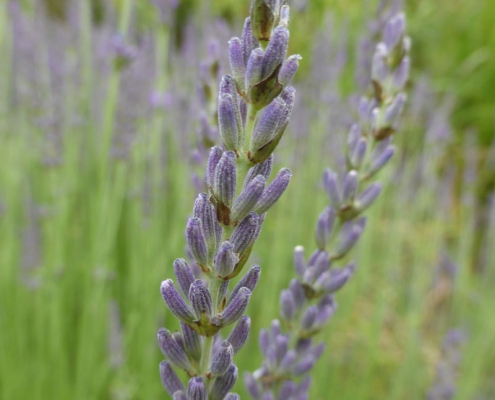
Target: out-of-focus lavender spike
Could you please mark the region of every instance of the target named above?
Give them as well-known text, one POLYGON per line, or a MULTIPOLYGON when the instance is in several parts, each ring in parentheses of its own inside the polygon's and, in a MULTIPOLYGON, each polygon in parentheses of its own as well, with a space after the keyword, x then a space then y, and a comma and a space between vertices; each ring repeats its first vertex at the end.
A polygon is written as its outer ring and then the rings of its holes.
POLYGON ((263 354, 266 355, 269 347, 270 347, 270 336, 267 329, 262 329, 259 334, 258 340, 258 344, 263 354))
POLYGON ((279 73, 278 78, 279 83, 283 85, 284 87, 289 85, 296 73, 299 66, 299 61, 303 58, 297 54, 295 55, 291 55, 283 64, 281 68, 279 73))
POLYGON ((301 246, 296 246, 294 250, 294 253, 293 262, 296 273, 301 277, 303 276, 306 270, 306 263, 304 257, 304 248, 301 246))
POLYGON ((193 329, 187 324, 186 324, 181 321, 181 327, 185 350, 189 357, 198 362, 201 357, 201 340, 197 332, 193 329))
POLYGON ((193 213, 194 217, 201 219, 201 225, 207 246, 208 254, 208 260, 211 261, 217 252, 219 244, 217 234, 221 228, 216 217, 214 207, 211 203, 209 197, 206 193, 200 193, 195 202, 193 213))
POLYGON ((335 218, 335 212, 332 206, 328 206, 321 212, 318 218, 315 235, 317 245, 319 249, 324 250, 328 242, 335 218))
POLYGON ((211 149, 210 153, 207 166, 207 171, 206 176, 207 184, 212 188, 214 188, 215 182, 215 171, 218 164, 223 154, 222 148, 218 146, 215 146, 211 149))
POLYGON ((382 169, 394 155, 395 150, 393 146, 389 146, 373 160, 370 166, 366 172, 366 176, 371 177, 382 169))
POLYGON ((191 373, 195 371, 191 364, 185 352, 173 338, 171 333, 167 329, 161 328, 158 332, 158 341, 160 348, 162 352, 172 364, 191 373))
POLYGON ((406 94, 401 92, 395 98, 390 106, 386 108, 382 122, 384 127, 395 127, 398 118, 402 112, 407 98, 406 94))
POLYGON ((227 372, 228 369, 232 363, 234 354, 234 350, 231 344, 227 341, 223 341, 220 347, 213 357, 211 362, 210 371, 212 377, 220 376, 227 372))
POLYGON ((358 187, 358 173, 354 170, 350 170, 344 177, 342 184, 342 190, 343 202, 345 203, 354 199, 357 193, 358 187))
POLYGON ((249 335, 251 324, 251 320, 249 316, 245 315, 239 320, 234 328, 230 333, 226 340, 231 343, 235 354, 240 350, 246 341, 249 335))
POLYGON ((351 248, 355 245, 361 235, 363 229, 355 223, 349 231, 341 240, 338 244, 335 252, 332 256, 332 259, 337 259, 341 258, 347 254, 351 248))
POLYGON ((239 320, 244 313, 248 305, 250 296, 252 292, 247 288, 243 287, 239 289, 237 294, 230 302, 225 309, 221 314, 221 320, 222 326, 227 326, 239 320))
POLYGON ((221 245, 217 255, 215 264, 217 275, 221 277, 225 277, 229 275, 233 271, 235 266, 238 261, 238 257, 234 254, 233 249, 233 245, 229 241, 225 241, 221 245))
POLYGON ((262 147, 272 140, 276 132, 277 128, 284 118, 284 112, 287 107, 286 103, 280 98, 276 98, 264 111, 253 132, 252 140, 250 146, 251 151, 254 152, 262 147))
POLYGON ((208 395, 207 388, 201 376, 197 376, 190 379, 188 384, 187 395, 187 400, 208 400, 208 395))
POLYGON ((235 201, 232 207, 230 219, 233 221, 239 221, 245 218, 253 209, 263 193, 266 185, 266 179, 263 175, 259 175, 252 179, 249 183, 239 196, 235 201))
POLYGON ((255 48, 249 57, 246 68, 245 81, 245 87, 247 91, 262 80, 262 71, 264 55, 264 51, 260 48, 255 48))
POLYGON ((366 138, 363 137, 358 140, 351 155, 350 159, 350 163, 354 169, 358 170, 361 166, 363 161, 366 154, 367 146, 367 142, 366 138))
POLYGON ((161 290, 162 296, 167 306, 172 313, 180 320, 186 323, 192 323, 195 318, 193 312, 192 308, 187 304, 175 288, 171 279, 167 279, 161 283, 161 290))
POLYGON ((190 218, 187 225, 186 230, 186 238, 188 246, 192 254, 199 266, 203 269, 208 269, 208 250, 206 241, 203 232, 202 224, 200 218, 190 218))
POLYGON ((284 320, 289 321, 293 318, 296 310, 296 303, 291 291, 289 290, 282 290, 280 298, 280 312, 281 316, 284 320))
POLYGON ((336 210, 340 209, 342 203, 342 199, 339 187, 338 179, 336 173, 327 168, 323 174, 323 184, 326 191, 329 197, 331 203, 336 210))
POLYGON ((255 288, 259 280, 261 269, 259 265, 253 265, 250 269, 241 279, 235 287, 229 297, 228 304, 237 296, 237 294, 242 287, 248 288, 252 292, 255 288))
POLYGON ((214 400, 223 400, 228 393, 233 387, 237 379, 238 372, 237 367, 233 364, 231 364, 226 373, 221 376, 216 378, 211 387, 210 395, 209 399, 214 400))
POLYGON ((256 213, 252 212, 237 226, 230 240, 234 247, 234 253, 238 253, 240 259, 244 256, 251 246, 255 237, 259 222, 259 217, 256 213))
POLYGON ((230 94, 221 94, 218 101, 218 117, 219 131, 222 141, 222 142, 227 150, 236 150, 238 146, 239 136, 237 124, 236 114, 234 106, 234 100, 230 94))
POLYGON ((171 397, 176 391, 185 391, 184 386, 172 367, 170 361, 162 361, 159 366, 159 369, 162 382, 163 385, 171 397))
POLYGON ((179 259, 174 260, 174 272, 177 279, 178 286, 181 293, 186 300, 188 298, 189 290, 190 286, 195 279, 193 274, 191 270, 184 259, 179 259))
POLYGON ((245 64, 243 56, 243 52, 241 40, 237 37, 233 37, 228 41, 229 47, 229 54, 230 64, 233 76, 238 87, 240 91, 245 92, 245 64))
POLYGON ((266 49, 265 54, 263 61, 262 72, 262 79, 265 79, 272 75, 272 74, 282 63, 285 59, 288 45, 289 36, 289 32, 287 28, 283 27, 277 27, 273 32, 272 36, 268 45, 266 49))
POLYGON ((262 214, 269 210, 278 199, 279 199, 286 189, 290 181, 292 174, 289 169, 283 168, 277 175, 263 193, 260 199, 253 210, 258 214, 262 214))
POLYGON ((231 207, 235 197, 236 189, 236 157, 235 153, 231 151, 224 152, 217 166, 215 173, 215 184, 214 189, 216 198, 228 207, 231 207))
POLYGON ((189 294, 189 298, 190 302, 198 320, 202 320, 203 314, 210 318, 212 314, 212 299, 210 294, 207 288, 204 284, 202 280, 199 279, 194 281, 190 288, 189 294))
POLYGON ((272 320, 270 328, 270 329, 272 337, 275 337, 282 334, 282 330, 281 323, 278 319, 272 320))
POLYGON ((257 382, 254 378, 252 374, 248 372, 245 372, 243 376, 245 385, 249 393, 254 400, 260 400, 262 392, 257 382))
POLYGON ((405 56, 402 60, 398 68, 393 72, 392 83, 394 88, 398 91, 403 89, 409 77, 410 65, 410 56, 405 56))
POLYGON ((382 188, 382 184, 375 182, 367 187, 364 191, 359 194, 356 200, 355 205, 356 209, 360 212, 364 211, 367 208, 374 202, 381 192, 382 188))
POLYGON ((268 179, 271 173, 272 168, 273 164, 273 157, 274 159, 273 152, 264 162, 257 164, 249 170, 244 183, 244 189, 250 181, 256 177, 256 176, 261 175, 268 179))

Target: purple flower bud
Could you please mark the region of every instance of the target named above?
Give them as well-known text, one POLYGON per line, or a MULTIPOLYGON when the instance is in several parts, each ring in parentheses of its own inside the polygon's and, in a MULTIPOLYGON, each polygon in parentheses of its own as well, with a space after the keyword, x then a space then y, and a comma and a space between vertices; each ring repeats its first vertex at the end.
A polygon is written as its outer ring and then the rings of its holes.
MULTIPOLYGON (((277 400, 285 400, 290 399, 292 400, 292 396, 296 391, 296 386, 294 382, 292 381, 284 381, 280 386, 278 394, 277 400)), ((291 352, 289 351, 288 355, 291 352)))
POLYGON ((290 84, 297 71, 299 65, 299 61, 303 58, 297 54, 289 57, 284 63, 281 68, 279 73, 278 78, 279 83, 283 85, 284 87, 290 84))
POLYGON ((308 376, 301 381, 297 387, 297 388, 296 392, 298 396, 298 400, 307 400, 308 398, 308 394, 307 393, 309 390, 311 382, 311 378, 312 377, 308 376), (303 396, 306 395, 306 397, 303 396))
POLYGON ((233 387, 237 379, 238 372, 237 367, 232 363, 229 368, 225 374, 221 376, 216 378, 212 385, 209 400, 223 400, 228 393, 233 387))
POLYGON ((253 399, 258 400, 261 398, 261 391, 259 386, 257 382, 254 378, 249 372, 245 372, 244 375, 244 382, 247 389, 249 393, 253 399))
POLYGON ((293 371, 293 375, 296 376, 302 375, 308 372, 312 369, 314 365, 317 360, 316 359, 313 355, 309 354, 309 355, 304 356, 302 360, 295 365, 293 371))
POLYGON ((294 316, 296 309, 296 305, 295 300, 290 290, 282 290, 280 298, 280 311, 281 317, 285 320, 290 321, 294 316))
POLYGON ((345 285, 352 275, 354 271, 354 264, 350 264, 341 269, 332 269, 322 274, 317 280, 314 285, 315 289, 320 290, 326 293, 332 293, 338 290, 345 285))
POLYGON ((158 333, 158 341, 160 348, 162 352, 167 358, 171 363, 178 367, 187 371, 192 372, 193 368, 184 350, 180 346, 173 338, 171 333, 167 330, 161 327, 158 333))
POLYGON ((410 60, 409 56, 405 56, 401 61, 398 67, 394 72, 392 77, 392 81, 393 85, 396 90, 402 90, 406 83, 409 77, 410 65, 410 60))
POLYGON ((286 189, 290 181, 292 174, 289 169, 284 168, 279 171, 277 175, 263 193, 254 210, 257 213, 261 215, 270 209, 277 200, 279 199, 286 189))
POLYGON ((297 359, 297 353, 295 350, 291 349, 285 354, 280 363, 279 368, 283 371, 287 371, 291 369, 294 365, 297 359))
POLYGON ((188 398, 183 391, 178 391, 174 393, 172 397, 173 400, 188 400, 188 398))
POLYGON ((179 259, 174 260, 174 271, 180 291, 184 298, 188 299, 189 290, 190 286, 195 279, 193 274, 191 270, 184 259, 179 259))
POLYGON ((317 360, 320 358, 324 351, 326 346, 325 347, 325 343, 320 343, 317 345, 312 347, 308 352, 308 353, 313 355, 316 359, 317 360))
POLYGON ((222 141, 222 142, 227 150, 236 150, 238 146, 239 136, 235 110, 234 105, 234 100, 230 94, 223 94, 219 96, 218 105, 218 117, 219 131, 222 141))
POLYGON ((257 203, 264 191, 266 184, 266 179, 263 175, 259 175, 253 179, 252 179, 233 204, 230 217, 231 221, 239 221, 243 219, 250 213, 257 203))
POLYGON ((264 356, 265 355, 266 356, 268 349, 270 346, 270 336, 267 330, 263 328, 260 332, 259 336, 258 341, 259 346, 264 356))
POLYGON ((298 279, 292 279, 290 283, 289 288, 292 293, 296 306, 297 310, 303 307, 306 299, 303 287, 298 279))
POLYGON ((319 249, 324 250, 328 242, 335 218, 335 212, 332 206, 328 206, 321 212, 318 218, 315 235, 317 245, 319 249))
POLYGON ((254 167, 250 168, 245 180, 244 184, 244 188, 248 185, 250 181, 256 177, 256 176, 261 175, 268 179, 271 173, 273 162, 273 154, 272 154, 263 162, 255 165, 254 167))
POLYGON ((208 251, 206 242, 203 233, 202 224, 200 218, 190 218, 187 225, 186 230, 186 238, 188 246, 193 256, 198 264, 204 268, 207 268, 208 264, 208 251))
POLYGON ((190 400, 207 400, 208 396, 207 389, 202 377, 201 376, 197 376, 190 379, 188 384, 187 399, 190 400))
POLYGON ((304 257, 304 248, 301 246, 296 246, 294 250, 294 253, 293 262, 296 273, 301 277, 303 276, 306 270, 306 263, 304 257))
POLYGON ((248 90, 262 80, 262 71, 264 56, 264 51, 260 48, 254 49, 249 57, 246 68, 245 85, 246 91, 250 91, 248 90))
POLYGON ((353 200, 357 193, 359 181, 358 178, 358 174, 356 170, 351 170, 345 175, 343 180, 342 187, 343 201, 348 202, 353 200))
POLYGON ((182 336, 181 333, 176 331, 176 332, 173 333, 172 336, 176 343, 181 347, 184 352, 186 352, 185 347, 184 341, 182 336))
POLYGON ((339 187, 337 175, 336 173, 327 168, 324 172, 323 177, 323 184, 325 189, 334 208, 338 210, 341 206, 342 200, 339 187))
POLYGON ((223 341, 220 347, 213 357, 211 362, 210 371, 212 377, 220 376, 227 372, 228 369, 232 363, 234 354, 233 346, 227 341, 223 341))
POLYGON ((386 24, 384 30, 384 41, 388 49, 392 49, 399 44, 404 34, 405 30, 405 15, 401 12, 389 19, 386 24))
POLYGON ((239 135, 238 138, 238 143, 241 143, 243 140, 243 127, 242 120, 239 107, 239 100, 237 84, 232 76, 225 74, 222 78, 219 89, 220 95, 229 94, 232 98, 232 103, 234 110, 237 130, 239 135))
POLYGON ((238 261, 238 257, 233 253, 233 246, 230 242, 226 241, 222 243, 222 244, 218 252, 216 259, 216 266, 215 264, 217 275, 221 277, 225 277, 229 275, 233 271, 235 266, 238 261))
POLYGON ((353 168, 358 169, 361 167, 363 161, 366 154, 367 146, 367 141, 365 137, 359 139, 355 146, 353 151, 350 156, 350 164, 351 164, 353 168))
POLYGON ((272 337, 275 337, 282 334, 281 331, 281 324, 279 320, 277 319, 273 319, 270 325, 270 329, 272 337))
POLYGON ((372 60, 372 79, 377 82, 380 83, 384 82, 387 78, 389 76, 390 72, 386 64, 386 57, 388 53, 386 45, 383 43, 378 43, 374 54, 372 60))
POLYGON ((169 361, 164 361, 160 363, 160 374, 162 383, 166 390, 171 397, 176 391, 184 391, 185 389, 182 383, 172 367, 169 361))
POLYGON ((231 301, 222 313, 221 318, 222 326, 226 326, 236 322, 241 318, 245 311, 248 305, 251 292, 248 288, 243 287, 239 289, 237 294, 231 301))
POLYGON ((283 335, 278 335, 275 339, 274 343, 276 359, 277 359, 277 363, 281 363, 280 362, 286 354, 288 350, 289 343, 289 339, 288 337, 283 335))
POLYGON ((283 99, 277 97, 272 103, 267 106, 253 131, 253 135, 250 147, 253 152, 259 149, 272 140, 276 133, 277 128, 281 122, 284 116, 284 112, 287 106, 283 99))
POLYGON ((199 218, 201 221, 201 225, 206 242, 208 251, 208 260, 211 261, 217 252, 222 231, 222 229, 217 220, 214 207, 211 203, 209 197, 206 193, 200 193, 195 202, 193 214, 195 218, 199 218))
POLYGON ((223 153, 222 157, 217 166, 215 173, 215 185, 214 189, 216 198, 228 207, 231 207, 235 197, 236 191, 236 157, 235 153, 231 151, 228 151, 223 153))
POLYGON ((201 345, 201 341, 200 337, 196 331, 186 324, 181 321, 181 327, 183 338, 185 350, 189 357, 196 361, 199 361, 201 357, 201 352, 202 350, 201 345))
POLYGON ((240 400, 240 396, 238 394, 234 393, 229 393, 225 398, 225 400, 240 400))
POLYGON ((214 187, 215 181, 215 171, 218 164, 223 154, 222 148, 218 146, 214 146, 211 150, 210 153, 207 166, 206 180, 208 185, 212 188, 214 187))
POLYGON ((338 245, 335 253, 332 257, 333 259, 337 259, 342 257, 349 252, 351 248, 355 245, 361 235, 363 229, 356 224, 352 227, 342 239, 338 245))
POLYGON ((234 247, 233 252, 239 254, 240 260, 247 250, 248 252, 254 242, 254 239, 258 225, 259 221, 259 216, 255 213, 252 212, 238 225, 231 237, 230 240, 234 247))
POLYGON ((321 250, 317 250, 312 256, 308 262, 309 268, 314 268, 316 271, 316 276, 318 276, 325 271, 330 267, 330 258, 327 252, 321 250))
POLYGON ((306 331, 311 331, 316 320, 318 312, 318 308, 315 306, 310 306, 304 313, 301 320, 301 327, 306 331))
POLYGON ((382 185, 379 183, 373 183, 366 188, 362 193, 360 193, 356 200, 356 209, 361 212, 370 206, 376 199, 379 195, 382 189, 382 185))
POLYGON ((361 128, 358 124, 353 124, 350 129, 349 131, 347 144, 348 144, 349 152, 351 155, 354 151, 355 147, 362 135, 361 128))
POLYGON ((376 173, 381 170, 384 165, 386 165, 393 155, 395 150, 393 146, 389 146, 380 154, 373 160, 368 170, 367 171, 367 176, 371 177, 372 176, 376 173))
POLYGON ((201 320, 204 313, 207 317, 211 317, 212 309, 212 299, 210 294, 207 288, 204 284, 202 280, 199 279, 194 281, 190 288, 189 297, 190 302, 194 311, 196 315, 197 320, 201 320))
POLYGON ((251 325, 251 321, 249 316, 245 315, 239 320, 234 328, 230 333, 226 340, 231 343, 235 354, 240 350, 248 338, 251 325))
POLYGON ((175 288, 171 279, 167 279, 161 283, 161 290, 162 296, 167 306, 172 313, 180 320, 186 323, 192 323, 195 318, 193 312, 192 308, 188 305, 180 295, 175 288))
POLYGON ((333 315, 337 306, 334 302, 333 304, 324 306, 320 308, 317 317, 315 325, 320 326, 320 327, 324 326, 333 315))
POLYGON ((259 265, 253 265, 250 269, 242 278, 235 287, 229 297, 228 304, 234 298, 235 298, 240 289, 244 287, 247 288, 252 292, 255 288, 259 280, 261 269, 259 265))
POLYGON ((407 96, 401 92, 396 96, 391 105, 387 107, 384 114, 383 121, 383 125, 387 127, 391 127, 395 125, 404 107, 407 96))
POLYGON ((260 45, 257 40, 252 33, 251 24, 249 16, 245 21, 241 37, 242 50, 243 56, 244 65, 248 65, 248 60, 250 56, 252 51, 260 45))
POLYGON ((275 400, 275 398, 272 392, 270 391, 266 391, 268 392, 264 392, 262 396, 261 400, 275 400))
POLYGON ((230 65, 232 72, 234 78, 238 86, 241 91, 245 91, 245 86, 244 88, 245 80, 245 64, 243 56, 243 51, 241 41, 238 37, 233 37, 228 41, 229 47, 229 55, 230 65))
POLYGON ((283 27, 278 27, 274 30, 267 47, 263 61, 262 72, 262 78, 265 79, 272 75, 272 74, 282 63, 285 59, 288 45, 289 36, 289 32, 287 28, 283 27))

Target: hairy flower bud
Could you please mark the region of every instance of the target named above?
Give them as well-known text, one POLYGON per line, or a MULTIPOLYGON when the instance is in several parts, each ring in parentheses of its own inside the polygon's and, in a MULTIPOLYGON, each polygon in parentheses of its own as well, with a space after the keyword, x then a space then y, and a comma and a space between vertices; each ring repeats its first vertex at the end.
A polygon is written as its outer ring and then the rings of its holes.
POLYGON ((332 206, 328 206, 321 212, 318 218, 315 235, 316 241, 319 249, 324 250, 328 242, 335 218, 335 212, 332 206))
POLYGON ((338 179, 336 173, 327 168, 324 172, 323 177, 323 184, 331 203, 336 210, 340 209, 342 203, 342 199, 339 187, 338 179))
POLYGON ((162 352, 167 358, 170 362, 180 368, 190 372, 194 370, 185 352, 181 347, 174 339, 169 331, 163 328, 158 331, 158 341, 160 348, 162 352))
POLYGON ((235 266, 238 261, 238 257, 234 254, 233 249, 233 245, 229 241, 225 241, 221 245, 216 258, 216 271, 218 276, 223 277, 227 277, 233 271, 235 266))
POLYGON ((208 255, 208 260, 212 261, 214 256, 217 252, 221 237, 222 229, 217 220, 214 207, 211 203, 209 197, 206 193, 200 193, 195 202, 193 213, 194 217, 200 219, 204 237, 207 245, 208 255))
POLYGON ((395 150, 393 146, 388 146, 383 152, 376 156, 376 157, 372 162, 370 166, 366 172, 368 177, 372 176, 383 168, 393 156, 395 150))
POLYGON ((359 181, 358 180, 358 173, 354 170, 350 170, 344 177, 342 184, 342 193, 344 202, 348 202, 353 200, 357 193, 358 185, 359 181))
POLYGON ((200 337, 197 332, 193 329, 187 324, 186 324, 181 321, 181 326, 182 334, 185 350, 189 357, 194 360, 198 362, 201 357, 201 341, 200 337))
POLYGON ((181 294, 182 294, 187 300, 190 286, 195 279, 193 274, 190 268, 187 264, 185 260, 180 258, 175 260, 173 265, 174 267, 174 271, 181 294))
POLYGON ((264 111, 254 129, 252 140, 250 146, 252 153, 271 141, 276 133, 277 127, 283 120, 285 110, 287 106, 285 102, 280 98, 276 98, 264 111))
POLYGON ((251 320, 249 316, 245 315, 239 320, 234 328, 230 333, 226 340, 231 343, 235 354, 240 350, 248 338, 251 325, 251 320))
POLYGON ((226 326, 236 322, 241 318, 245 311, 248 305, 251 292, 248 288, 243 287, 239 289, 239 290, 236 296, 234 297, 221 314, 221 320, 222 326, 226 326))
POLYGON ((262 69, 264 56, 264 52, 260 47, 254 49, 250 55, 247 62, 245 77, 245 86, 247 92, 250 88, 259 83, 262 79, 262 69))
POLYGON ((361 166, 363 161, 366 154, 367 146, 367 142, 366 138, 362 137, 357 142, 350 156, 350 161, 349 159, 351 166, 355 169, 359 169, 361 166))
POLYGON ((218 164, 223 154, 223 150, 219 146, 215 146, 211 149, 207 165, 206 182, 210 188, 213 188, 215 183, 215 171, 218 164))
POLYGON ((202 224, 200 218, 190 218, 187 225, 186 230, 186 238, 188 246, 193 256, 198 264, 204 269, 206 269, 208 265, 208 250, 205 238, 203 232, 202 224))
POLYGON ((265 79, 272 75, 273 72, 282 64, 285 59, 288 45, 289 36, 289 32, 287 28, 283 27, 277 27, 274 31, 269 43, 266 49, 265 54, 263 61, 262 72, 262 79, 265 79))
POLYGON ((291 290, 282 290, 280 298, 280 309, 281 317, 285 320, 290 321, 294 316, 296 309, 296 304, 293 296, 291 290))
POLYGON ((167 306, 172 313, 180 320, 186 323, 192 323, 194 319, 193 311, 180 295, 175 288, 171 279, 167 279, 161 283, 161 290, 162 296, 167 306))
POLYGON ((201 376, 197 376, 192 378, 191 378, 188 384, 187 396, 188 400, 207 400, 208 398, 207 388, 201 376))
POLYGON ((306 263, 304 257, 304 248, 301 246, 296 246, 294 250, 294 253, 293 262, 296 273, 301 277, 303 276, 306 270, 306 263))
POLYGON ((264 191, 260 199, 256 205, 254 209, 255 212, 261 215, 270 209, 273 205, 279 199, 286 189, 290 181, 292 174, 289 169, 284 168, 279 171, 277 175, 264 191))
POLYGON ((185 389, 181 381, 175 372, 171 365, 172 364, 168 361, 161 362, 159 367, 162 383, 165 388, 171 397, 176 391, 184 391, 185 389))
POLYGON ((245 69, 246 65, 244 61, 242 45, 241 40, 237 37, 233 37, 228 41, 229 47, 229 56, 230 64, 233 76, 238 87, 240 91, 245 92, 245 69))
POLYGON ((249 183, 253 179, 259 175, 261 175, 265 177, 265 179, 268 179, 271 173, 272 168, 273 164, 273 154, 272 154, 263 162, 255 165, 254 167, 250 168, 245 180, 244 184, 244 188, 247 188, 246 187, 249 183))
POLYGON ((278 79, 279 83, 283 85, 284 87, 290 84, 292 80, 296 73, 299 66, 299 61, 303 58, 297 54, 295 55, 291 55, 283 64, 279 72, 278 79))
POLYGON ((216 198, 228 207, 231 207, 235 197, 236 189, 236 157, 235 153, 231 151, 223 152, 223 154, 217 166, 215 173, 215 185, 214 189, 216 198))
POLYGON ((259 221, 259 217, 255 212, 251 212, 237 227, 231 237, 230 240, 234 247, 233 252, 239 254, 239 258, 243 258, 247 251, 249 251, 253 244, 259 221))
POLYGON ((381 192, 383 186, 379 183, 373 183, 367 187, 364 191, 359 194, 356 200, 355 205, 356 209, 360 212, 364 211, 367 208, 374 202, 381 192))
POLYGON ((198 320, 201 320, 203 315, 206 315, 207 317, 211 317, 212 309, 212 301, 211 296, 207 288, 204 284, 202 280, 199 279, 194 281, 190 288, 189 297, 190 302, 198 320))
POLYGON ((218 102, 218 117, 219 131, 222 142, 227 150, 237 150, 239 137, 234 101, 234 100, 230 94, 220 94, 218 102))
POLYGON ((214 355, 211 362, 210 369, 210 373, 212 377, 220 376, 227 372, 228 369, 232 363, 234 354, 234 350, 231 344, 227 341, 223 341, 220 347, 214 355))
POLYGON ((266 183, 266 179, 263 175, 258 175, 250 182, 235 201, 232 207, 230 221, 239 221, 245 218, 253 209, 263 193, 266 183))
POLYGON ((248 288, 252 292, 255 288, 259 280, 261 269, 259 265, 253 265, 245 275, 241 279, 235 287, 229 297, 228 302, 232 301, 233 298, 235 298, 237 294, 242 287, 248 288))
POLYGON ((228 393, 233 387, 237 379, 238 373, 237 367, 233 364, 231 364, 226 373, 221 376, 216 378, 211 387, 210 395, 209 400, 223 400, 228 393))

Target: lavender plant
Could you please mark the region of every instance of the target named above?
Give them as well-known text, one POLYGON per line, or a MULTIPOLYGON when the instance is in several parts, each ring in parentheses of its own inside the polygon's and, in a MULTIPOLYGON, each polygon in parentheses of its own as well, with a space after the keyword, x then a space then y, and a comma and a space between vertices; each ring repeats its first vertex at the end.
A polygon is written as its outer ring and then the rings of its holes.
POLYGON ((252 374, 246 372, 244 377, 247 388, 252 398, 257 400, 280 399, 300 400, 309 398, 310 372, 324 350, 324 343, 317 343, 314 336, 326 326, 336 309, 334 293, 345 285, 354 273, 355 265, 352 261, 339 268, 352 248, 356 245, 366 225, 366 218, 361 215, 377 199, 383 187, 377 182, 369 183, 389 161, 395 152, 391 143, 392 137, 398 127, 399 119, 406 100, 403 90, 408 77, 410 40, 405 34, 405 15, 399 12, 387 20, 382 33, 383 41, 377 44, 371 66, 373 94, 370 98, 364 97, 359 101, 358 109, 359 121, 351 126, 345 151, 346 165, 340 174, 327 168, 323 175, 323 183, 331 203, 320 213, 315 230, 316 248, 306 263, 303 247, 297 246, 294 252, 294 267, 298 277, 291 280, 289 287, 280 293, 280 320, 273 320, 270 329, 263 329, 259 336, 259 346, 264 357, 263 365, 252 374))
POLYGON ((177 287, 170 278, 161 283, 161 292, 168 309, 181 322, 181 332, 172 332, 163 328, 158 331, 158 343, 167 360, 159 364, 163 384, 173 399, 235 399, 240 397, 230 392, 236 382, 238 373, 233 358, 247 340, 250 327, 250 318, 244 314, 250 297, 258 282, 261 268, 254 264, 229 293, 229 282, 242 272, 261 230, 266 213, 281 196, 289 184, 291 172, 284 167, 268 185, 273 163, 273 152, 281 139, 288 124, 295 98, 295 90, 289 85, 298 67, 299 55, 286 57, 289 37, 289 7, 278 1, 254 0, 251 9, 251 16, 246 19, 241 38, 235 37, 229 41, 229 52, 232 75, 224 75, 220 83, 218 103, 218 125, 223 147, 216 146, 211 149, 206 169, 206 184, 209 193, 199 193, 186 228, 188 251, 196 264, 191 266, 183 259, 175 260, 174 265, 177 287), (174 369, 183 369, 190 378, 186 389, 174 369), (234 325, 226 340, 222 341, 219 333, 222 329, 234 325))

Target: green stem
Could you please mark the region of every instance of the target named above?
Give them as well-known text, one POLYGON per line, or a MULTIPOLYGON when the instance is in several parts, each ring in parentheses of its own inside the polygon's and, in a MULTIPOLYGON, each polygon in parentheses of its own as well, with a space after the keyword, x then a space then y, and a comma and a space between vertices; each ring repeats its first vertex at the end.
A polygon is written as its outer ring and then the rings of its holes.
POLYGON ((212 337, 205 337, 203 343, 202 354, 200 364, 200 374, 205 375, 209 370, 212 350, 213 346, 214 336, 210 336, 212 337))

